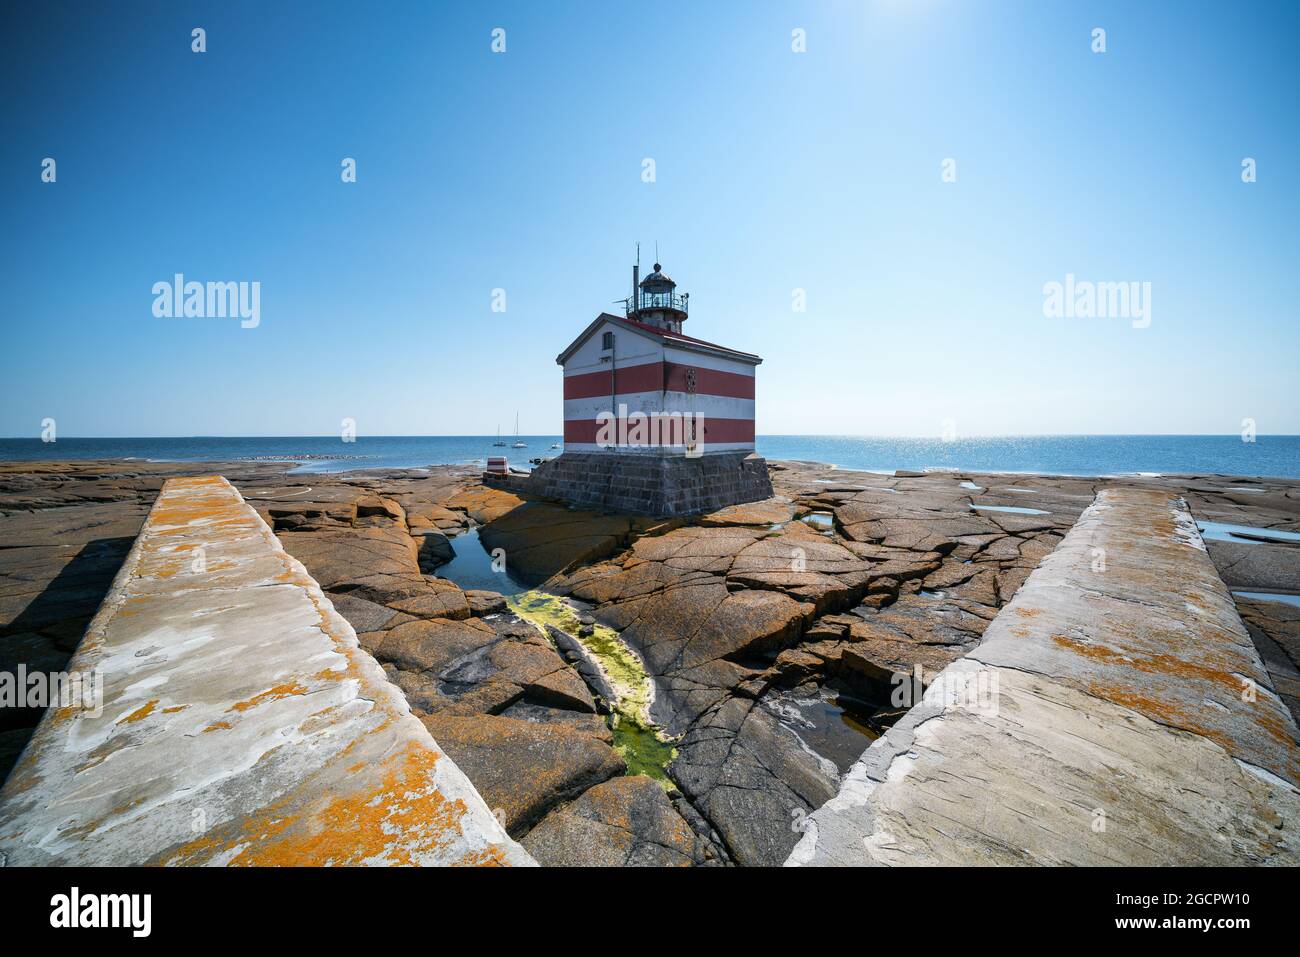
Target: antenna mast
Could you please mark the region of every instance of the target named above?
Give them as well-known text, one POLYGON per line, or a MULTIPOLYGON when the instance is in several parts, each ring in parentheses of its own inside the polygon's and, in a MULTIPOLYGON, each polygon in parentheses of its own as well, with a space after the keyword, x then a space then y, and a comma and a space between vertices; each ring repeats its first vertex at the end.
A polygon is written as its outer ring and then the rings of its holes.
POLYGON ((636 262, 633 268, 632 287, 632 295, 629 301, 629 314, 634 313, 639 307, 638 289, 639 281, 640 255, 640 243, 636 242, 636 262))

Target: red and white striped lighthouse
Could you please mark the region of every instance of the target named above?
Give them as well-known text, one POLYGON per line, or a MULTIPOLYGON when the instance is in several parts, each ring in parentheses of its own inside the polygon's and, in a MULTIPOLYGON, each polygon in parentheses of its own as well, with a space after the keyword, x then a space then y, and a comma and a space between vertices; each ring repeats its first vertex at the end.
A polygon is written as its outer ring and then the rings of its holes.
POLYGON ((681 333, 689 313, 689 295, 676 293, 676 285, 656 262, 653 272, 638 282, 638 266, 633 269, 633 294, 627 301, 624 317, 602 312, 556 359, 564 370, 564 445, 566 452, 605 452, 692 456, 755 451, 755 371, 762 358, 681 333))
POLYGON ((633 289, 623 316, 601 313, 556 359, 563 368, 564 452, 556 458, 543 461, 528 476, 484 474, 483 483, 525 495, 565 501, 579 506, 651 516, 688 515, 768 498, 774 494, 765 461, 755 454, 755 371, 761 357, 682 334, 690 303, 656 262, 653 272, 641 281, 638 267, 633 268, 633 289))

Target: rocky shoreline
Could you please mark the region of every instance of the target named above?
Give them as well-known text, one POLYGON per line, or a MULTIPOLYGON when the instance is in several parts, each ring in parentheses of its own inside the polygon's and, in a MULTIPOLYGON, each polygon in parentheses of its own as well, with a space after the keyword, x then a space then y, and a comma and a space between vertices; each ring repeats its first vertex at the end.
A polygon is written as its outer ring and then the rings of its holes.
MULTIPOLYGON (((896 699, 897 675, 931 676, 978 645, 989 622, 1104 486, 1135 483, 1179 491, 1200 521, 1300 533, 1300 481, 1216 476, 1085 478, 965 473, 863 473, 798 462, 770 463, 775 498, 692 518, 661 521, 580 511, 484 487, 469 466, 293 475, 287 462, 160 463, 116 461, 0 464, 0 670, 59 670, 75 648, 167 476, 220 472, 234 484, 314 577, 433 734, 517 839, 543 864, 662 865, 779 865, 799 839, 801 819, 834 795, 847 765, 906 708, 896 699), (602 640, 622 642, 654 681, 649 719, 671 745, 666 781, 640 771, 598 671, 581 667, 581 644, 600 628, 602 640), (469 529, 478 535, 459 546, 501 551, 508 569, 498 589, 464 588, 440 575, 469 529), (553 630, 515 604, 526 588, 572 603, 575 625, 553 630)), ((1300 593, 1300 544, 1228 535, 1206 543, 1220 573, 1233 591, 1300 593)), ((1238 597, 1238 608, 1280 694, 1295 715, 1300 705, 1300 607, 1283 601, 1238 597)), ((39 717, 39 710, 4 709, 0 738, 0 777, 7 773, 39 717)))

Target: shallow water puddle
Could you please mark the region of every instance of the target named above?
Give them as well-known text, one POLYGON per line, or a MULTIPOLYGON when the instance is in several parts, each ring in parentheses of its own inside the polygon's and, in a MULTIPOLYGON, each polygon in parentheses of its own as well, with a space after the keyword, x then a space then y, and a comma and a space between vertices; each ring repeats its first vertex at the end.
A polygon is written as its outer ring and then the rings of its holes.
POLYGON ((821 511, 809 513, 803 516, 801 520, 808 524, 821 530, 829 529, 833 528, 834 520, 832 513, 821 511))
POLYGON ((838 773, 843 774, 858 760, 870 743, 882 734, 886 727, 876 719, 877 710, 864 700, 826 685, 770 692, 762 698, 762 705, 796 735, 808 750, 835 765, 838 773))
POLYGON ((1255 542, 1300 542, 1300 533, 1283 531, 1272 529, 1198 520, 1197 524, 1205 540, 1246 543, 1255 542))
POLYGON ((1242 591, 1233 591, 1232 595, 1237 598, 1268 602, 1278 602, 1300 607, 1300 595, 1295 594, 1273 593, 1242 591))
POLYGON ((494 563, 493 557, 482 544, 479 538, 479 530, 475 527, 450 539, 455 558, 435 569, 436 576, 452 582, 464 590, 487 590, 497 592, 507 596, 528 590, 534 583, 530 583, 511 571, 508 561, 502 560, 494 563))
POLYGON ((1051 514, 1045 510, 1024 507, 1014 506, 973 505, 970 506, 972 510, 1020 514, 1037 515, 1042 515, 1051 514))

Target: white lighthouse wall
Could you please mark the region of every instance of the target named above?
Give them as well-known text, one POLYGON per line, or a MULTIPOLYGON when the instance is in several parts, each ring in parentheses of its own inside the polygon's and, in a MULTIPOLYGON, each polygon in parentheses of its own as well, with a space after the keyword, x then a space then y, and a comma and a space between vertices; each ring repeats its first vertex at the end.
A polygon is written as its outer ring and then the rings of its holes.
POLYGON ((644 336, 633 333, 605 321, 596 330, 568 360, 563 367, 565 376, 590 373, 609 370, 611 363, 601 361, 602 357, 608 357, 610 352, 601 348, 604 331, 612 331, 615 336, 615 348, 613 352, 618 367, 653 361, 663 361, 665 349, 658 343, 644 336))
POLYGON ((668 361, 679 364, 728 372, 753 378, 755 374, 755 365, 724 357, 706 354, 669 345, 664 350, 664 358, 668 361))

